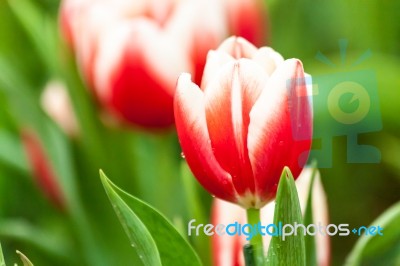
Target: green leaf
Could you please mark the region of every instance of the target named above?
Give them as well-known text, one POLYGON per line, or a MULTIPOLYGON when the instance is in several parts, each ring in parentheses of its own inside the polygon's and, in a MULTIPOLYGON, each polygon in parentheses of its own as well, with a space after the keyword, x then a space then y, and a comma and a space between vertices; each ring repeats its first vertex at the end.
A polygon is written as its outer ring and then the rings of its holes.
POLYGON ((31 224, 26 221, 18 219, 2 219, 0 222, 0 238, 4 239, 6 238, 15 241, 21 242, 28 246, 39 250, 44 253, 49 254, 61 260, 66 261, 71 258, 72 251, 71 246, 72 243, 68 242, 68 239, 64 238, 64 235, 60 235, 53 231, 49 231, 42 228, 37 227, 31 224))
MULTIPOLYGON (((274 224, 283 226, 287 224, 294 226, 295 223, 302 224, 303 222, 298 196, 293 176, 287 166, 283 170, 278 187, 276 201, 274 216, 274 224)), ((306 265, 304 233, 300 227, 297 232, 297 236, 293 235, 282 237, 284 236, 276 236, 272 237, 268 252, 267 260, 267 264, 275 266, 285 265, 300 266, 306 265)))
POLYGON ((201 265, 199 258, 187 241, 183 238, 172 224, 160 213, 155 209, 144 202, 126 193, 113 184, 105 175, 101 170, 100 172, 101 180, 114 209, 129 238, 142 260, 145 265, 201 265))
POLYGON ((43 61, 46 65, 50 73, 58 69, 57 62, 57 33, 56 22, 52 20, 49 16, 39 9, 33 1, 23 0, 8 0, 9 6, 25 30, 43 61))
MULTIPOLYGON (((387 210, 374 221, 370 224, 374 226, 379 226, 383 228, 382 233, 384 235, 377 235, 373 236, 364 234, 359 238, 354 247, 348 256, 345 265, 348 266, 356 266, 362 264, 363 259, 368 260, 374 257, 379 257, 386 260, 389 260, 388 255, 390 253, 384 253, 397 248, 391 255, 393 256, 392 260, 400 260, 399 254, 400 238, 400 201, 387 210)), ((389 265, 392 263, 386 262, 381 264, 389 265)))
POLYGON ((21 261, 23 262, 23 266, 33 266, 33 263, 21 252, 17 250, 16 252, 20 257, 21 261))
MULTIPOLYGON (((312 162, 312 169, 311 178, 308 196, 307 201, 307 205, 305 210, 304 219, 304 225, 306 226, 313 223, 313 211, 312 206, 313 196, 312 198, 313 192, 313 187, 314 181, 317 175, 318 170, 316 167, 316 163, 312 162)), ((305 238, 306 260, 306 265, 311 266, 316 266, 317 264, 316 244, 315 240, 315 236, 313 235, 306 234, 305 238)))
POLYGON ((19 140, 16 136, 5 130, 0 129, 0 146, 2 147, 0 150, 0 161, 24 173, 28 173, 28 167, 23 150, 23 149, 19 140))
POLYGON ((3 254, 2 247, 1 246, 1 242, 0 245, 0 266, 6 266, 3 254))
MULTIPOLYGON (((195 219, 199 223, 208 223, 209 219, 206 214, 210 212, 210 208, 211 202, 207 199, 211 199, 211 196, 207 193, 208 198, 206 197, 201 197, 201 188, 188 166, 185 160, 182 160, 180 170, 183 187, 185 198, 184 198, 187 211, 189 219, 195 219)), ((204 234, 200 234, 199 236, 193 237, 191 238, 192 242, 199 254, 202 260, 206 264, 211 264, 210 251, 210 237, 204 234)))
POLYGON ((145 225, 129 206, 121 197, 117 192, 118 188, 113 185, 107 178, 101 170, 100 172, 101 179, 107 194, 120 221, 129 238, 132 245, 145 265, 161 265, 161 260, 160 255, 155 242, 150 233, 145 225))

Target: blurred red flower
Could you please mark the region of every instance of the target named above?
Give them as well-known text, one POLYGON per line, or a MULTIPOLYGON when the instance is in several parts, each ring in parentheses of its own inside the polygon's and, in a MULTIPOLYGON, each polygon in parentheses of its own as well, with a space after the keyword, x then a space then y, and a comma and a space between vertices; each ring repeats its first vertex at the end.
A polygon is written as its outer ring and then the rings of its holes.
POLYGON ((196 84, 200 83, 208 51, 217 47, 228 34, 244 35, 251 40, 258 42, 265 40, 266 26, 262 18, 266 18, 261 1, 237 0, 233 1, 219 0, 141 0, 137 1, 123 0, 63 0, 60 12, 61 28, 68 43, 72 46, 85 79, 106 109, 122 121, 150 128, 166 127, 174 123, 173 108, 173 98, 177 78, 182 71, 192 73, 196 84))
POLYGON ((47 196, 52 203, 61 209, 65 209, 65 199, 61 188, 58 182, 57 176, 53 169, 49 159, 40 140, 36 134, 31 130, 27 129, 23 129, 21 134, 23 147, 29 164, 32 170, 33 177, 45 196, 47 196))

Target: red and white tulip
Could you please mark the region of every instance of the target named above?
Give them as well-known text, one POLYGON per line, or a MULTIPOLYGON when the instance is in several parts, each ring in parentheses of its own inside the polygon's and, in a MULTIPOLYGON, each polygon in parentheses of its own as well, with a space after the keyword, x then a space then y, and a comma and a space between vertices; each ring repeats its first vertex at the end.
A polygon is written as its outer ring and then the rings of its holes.
POLYGON ((179 77, 174 103, 175 119, 179 140, 187 162, 194 175, 204 188, 217 197, 240 205, 245 208, 261 208, 275 197, 278 182, 284 166, 288 166, 297 179, 308 156, 312 134, 312 112, 302 64, 298 59, 283 60, 282 56, 268 47, 257 48, 242 38, 232 37, 221 44, 217 50, 209 52, 205 68, 201 88, 192 82, 189 74, 183 74, 179 77))
POLYGON ((124 122, 151 128, 164 128, 174 123, 173 100, 177 79, 181 72, 188 72, 192 74, 196 83, 200 84, 208 51, 217 47, 228 34, 238 34, 245 33, 255 40, 264 39, 264 24, 261 24, 259 18, 264 16, 264 10, 257 4, 252 4, 253 1, 243 0, 231 2, 222 0, 142 0, 138 1, 120 0, 116 1, 106 0, 64 0, 60 12, 61 29, 72 47, 84 78, 104 107, 117 118, 124 122), (252 16, 246 17, 237 10, 242 8, 252 16), (254 31, 245 30, 237 25, 246 25, 254 31))

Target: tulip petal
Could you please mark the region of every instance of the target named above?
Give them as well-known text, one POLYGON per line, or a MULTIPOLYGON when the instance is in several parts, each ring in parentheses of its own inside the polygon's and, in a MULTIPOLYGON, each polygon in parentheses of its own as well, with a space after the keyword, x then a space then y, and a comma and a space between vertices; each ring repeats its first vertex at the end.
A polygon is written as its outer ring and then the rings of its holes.
POLYGON ((207 57, 207 62, 205 66, 201 83, 201 89, 204 90, 207 86, 209 81, 213 79, 216 75, 217 76, 222 67, 228 63, 234 61, 234 58, 230 55, 226 53, 219 51, 214 51, 212 50, 208 52, 207 57))
POLYGON ((246 58, 252 58, 255 53, 257 53, 257 48, 249 42, 243 38, 234 36, 231 37, 227 39, 219 46, 217 51, 225 52, 229 54, 235 58, 235 59, 246 58))
POLYGON ((307 89, 304 82, 304 73, 302 65, 300 61, 294 59, 290 59, 281 64, 269 79, 265 88, 252 109, 250 115, 250 121, 248 137, 248 143, 249 155, 255 179, 257 192, 264 201, 268 202, 274 197, 281 172, 284 166, 288 166, 296 179, 300 173, 302 166, 299 162, 299 157, 301 153, 306 152, 307 158, 311 143, 312 125, 312 116, 308 98, 302 96, 307 96, 307 89), (298 134, 303 138, 298 140, 298 134))
POLYGON ((174 101, 174 107, 176 126, 181 146, 187 162, 192 172, 205 189, 215 196, 232 202, 236 202, 236 193, 230 175, 220 167, 213 153, 207 128, 204 106, 204 95, 198 86, 191 82, 189 74, 181 74, 178 80, 177 88, 174 101))
POLYGON ((258 49, 244 39, 240 37, 232 36, 224 41, 215 51, 209 51, 207 57, 207 62, 204 70, 201 88, 204 90, 207 86, 208 82, 213 79, 224 65, 229 62, 235 59, 246 58, 250 59, 252 58, 256 58, 256 62, 260 61, 262 63, 261 66, 265 66, 266 64, 270 64, 270 57, 266 58, 263 56, 266 52, 260 53, 258 49))
POLYGON ((278 53, 271 48, 269 47, 262 47, 253 54, 252 59, 263 67, 263 68, 269 76, 274 72, 278 65, 282 64, 284 61, 283 57, 278 53))
MULTIPOLYGON (((101 2, 89 0, 73 0, 67 2, 65 10, 63 6, 62 11, 69 12, 65 19, 70 24, 69 29, 70 33, 66 32, 70 37, 67 35, 73 42, 79 65, 87 83, 90 88, 94 87, 94 65, 100 38, 113 28, 113 26, 126 16, 133 14, 133 9, 136 13, 143 9, 143 7, 140 8, 139 1, 134 1, 136 4, 129 3, 129 0, 117 0, 111 4, 108 2, 101 2)), ((67 26, 66 30, 68 30, 68 24, 67 26)))
POLYGON ((104 44, 100 46, 96 68, 96 86, 100 93, 104 102, 111 107, 114 112, 124 120, 148 127, 160 127, 167 126, 173 123, 173 96, 175 89, 176 80, 181 72, 190 69, 189 64, 185 58, 179 53, 179 49, 175 42, 162 33, 158 25, 146 19, 137 19, 131 22, 125 22, 115 31, 104 37, 104 44))
MULTIPOLYGON (((266 76, 261 68, 253 62, 247 59, 239 59, 241 60, 226 64, 205 90, 205 104, 207 124, 212 146, 216 157, 223 169, 230 173, 236 190, 241 196, 245 196, 246 192, 254 192, 254 183, 252 170, 248 155, 247 146, 247 132, 250 121, 249 113, 254 103, 260 94, 262 89, 266 83, 266 76)), ((250 206, 254 206, 255 202, 249 202, 250 206)))

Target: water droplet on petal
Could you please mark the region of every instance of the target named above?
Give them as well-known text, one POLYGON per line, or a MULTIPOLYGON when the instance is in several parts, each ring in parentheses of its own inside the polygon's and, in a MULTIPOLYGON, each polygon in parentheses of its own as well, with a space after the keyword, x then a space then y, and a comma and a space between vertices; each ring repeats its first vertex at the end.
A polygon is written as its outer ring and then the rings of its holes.
POLYGON ((181 153, 181 157, 184 159, 185 159, 185 155, 182 151, 181 153))

